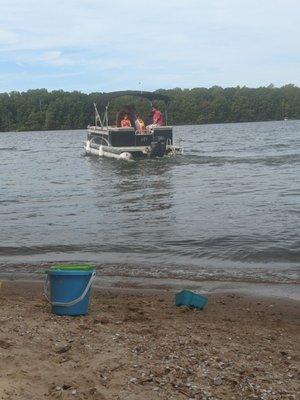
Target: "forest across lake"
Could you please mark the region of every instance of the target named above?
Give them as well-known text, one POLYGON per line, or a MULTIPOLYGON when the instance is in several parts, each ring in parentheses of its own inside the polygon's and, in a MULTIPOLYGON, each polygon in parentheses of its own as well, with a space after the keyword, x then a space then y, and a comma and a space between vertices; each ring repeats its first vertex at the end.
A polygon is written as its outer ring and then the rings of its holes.
MULTIPOLYGON (((174 125, 237 122, 247 122, 281 120, 285 118, 294 119, 300 119, 300 87, 290 84, 278 88, 273 85, 258 88, 236 87, 224 88, 217 86, 206 88, 183 89, 179 88, 156 91, 170 96, 170 102, 167 106, 168 116, 168 123, 174 125)), ((94 121, 94 112, 93 103, 99 104, 101 92, 96 92, 88 94, 77 91, 67 92, 61 90, 49 91, 45 89, 38 89, 22 92, 0 93, 0 131, 22 131, 45 130, 81 129, 94 121)), ((115 122, 116 112, 121 105, 133 103, 144 119, 149 112, 149 102, 144 99, 134 99, 125 97, 115 100, 110 106, 109 116, 111 125, 115 122)), ((166 105, 158 101, 157 106, 164 110, 166 105)))

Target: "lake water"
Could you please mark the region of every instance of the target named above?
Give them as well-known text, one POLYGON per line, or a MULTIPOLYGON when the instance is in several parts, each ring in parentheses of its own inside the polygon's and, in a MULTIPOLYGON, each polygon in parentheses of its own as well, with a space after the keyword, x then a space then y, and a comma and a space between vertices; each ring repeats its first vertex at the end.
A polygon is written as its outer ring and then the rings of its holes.
POLYGON ((275 282, 279 281, 292 282, 298 279, 300 255, 300 121, 185 126, 174 128, 175 137, 183 139, 185 154, 174 158, 130 162, 113 160, 84 155, 83 146, 85 131, 59 131, 12 133, 0 133, 0 267, 2 271, 12 268, 27 269, 31 266, 60 261, 92 261, 106 274, 204 279, 237 279, 275 282))

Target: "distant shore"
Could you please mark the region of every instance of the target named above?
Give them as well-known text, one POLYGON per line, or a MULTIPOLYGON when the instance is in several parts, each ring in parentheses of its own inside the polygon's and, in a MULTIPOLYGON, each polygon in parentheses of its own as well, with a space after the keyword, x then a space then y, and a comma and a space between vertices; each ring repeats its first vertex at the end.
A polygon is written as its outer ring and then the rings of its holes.
MULTIPOLYGON (((232 87, 224 88, 217 86, 209 88, 200 87, 191 89, 182 89, 178 88, 155 91, 155 93, 169 97, 169 102, 167 106, 162 102, 159 106, 163 112, 168 107, 168 122, 173 125, 224 123, 270 121, 283 120, 285 118, 296 119, 300 117, 299 101, 300 95, 300 88, 292 84, 279 87, 272 86, 255 88, 239 87, 232 87)), ((102 108, 98 110, 103 111, 104 106, 101 102, 102 92, 86 94, 81 92, 51 91, 44 89, 34 89, 24 92, 0 93, 0 131, 7 131, 17 130, 22 131, 73 129, 83 129, 94 120, 94 110, 92 105, 96 102, 102 108)), ((140 102, 134 102, 134 97, 121 98, 121 104, 111 102, 109 113, 109 121, 115 121, 115 117, 119 107, 130 102, 135 105, 137 110, 144 119, 149 114, 150 106, 140 102)))
POLYGON ((251 296, 235 292, 234 287, 215 286, 214 291, 206 293, 209 301, 204 311, 195 311, 174 307, 174 286, 166 286, 165 282, 155 287, 148 282, 144 285, 128 281, 115 281, 114 286, 99 280, 94 291, 89 315, 84 317, 59 317, 51 314, 49 304, 42 298, 42 281, 4 280, 2 275, 0 291, 0 354, 0 396, 3 400, 14 399, 75 399, 152 399, 245 399, 286 400, 295 399, 298 388, 296 365, 296 345, 299 341, 299 301, 260 297, 255 292, 251 296))

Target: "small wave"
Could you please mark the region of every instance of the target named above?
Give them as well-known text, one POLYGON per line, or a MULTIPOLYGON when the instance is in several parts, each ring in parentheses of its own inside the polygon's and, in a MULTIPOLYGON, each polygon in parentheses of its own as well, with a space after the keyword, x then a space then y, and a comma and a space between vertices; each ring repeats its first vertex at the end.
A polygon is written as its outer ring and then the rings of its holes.
MULTIPOLYGON (((75 245, 71 244, 69 245, 48 245, 26 246, 0 246, 0 256, 19 256, 34 255, 52 253, 58 254, 61 253, 72 253, 79 252, 84 253, 88 252, 101 253, 99 252, 108 253, 126 253, 134 251, 129 246, 121 245, 97 244, 75 245)), ((145 248, 142 246, 135 246, 134 252, 142 252, 145 248)))
POLYGON ((296 164, 300 164, 300 154, 294 154, 275 156, 271 156, 257 157, 253 156, 245 157, 219 156, 200 156, 192 154, 183 156, 179 161, 182 164, 209 164, 213 165, 220 166, 227 164, 263 164, 269 166, 275 165, 296 164))
POLYGON ((296 241, 291 245, 284 247, 279 244, 277 246, 271 245, 272 241, 263 240, 258 238, 251 237, 227 236, 212 238, 201 240, 193 240, 171 241, 167 243, 172 250, 172 254, 176 254, 180 256, 189 255, 194 258, 202 259, 204 257, 209 259, 248 262, 254 263, 269 262, 287 262, 291 263, 296 262, 300 262, 300 242, 296 241))
POLYGON ((70 245, 42 246, 34 246, 30 247, 22 246, 0 246, 0 256, 10 256, 27 255, 31 255, 49 253, 55 252, 56 253, 66 253, 85 250, 81 247, 83 246, 70 245))
POLYGON ((280 193, 279 196, 282 197, 299 196, 300 194, 300 189, 296 188, 290 188, 290 189, 283 193, 280 193))
POLYGON ((276 245, 269 241, 264 242, 258 238, 229 236, 225 237, 214 238, 202 240, 188 240, 170 241, 163 243, 159 247, 152 245, 135 245, 134 248, 126 244, 113 244, 105 243, 101 244, 69 245, 41 245, 29 247, 25 246, 0 246, 0 256, 12 256, 47 254, 67 254, 77 252, 83 254, 88 253, 101 254, 138 254, 145 260, 156 255, 161 257, 176 261, 176 257, 181 257, 184 262, 192 259, 201 261, 203 260, 228 261, 246 263, 261 263, 276 262, 295 263, 300 262, 300 242, 297 240, 285 247, 281 244, 276 245))
POLYGON ((21 202, 17 199, 7 199, 5 200, 0 200, 0 204, 3 205, 7 205, 12 204, 19 203, 21 202))
POLYGON ((15 146, 11 146, 13 147, 0 147, 0 151, 13 151, 17 150, 17 147, 15 146))

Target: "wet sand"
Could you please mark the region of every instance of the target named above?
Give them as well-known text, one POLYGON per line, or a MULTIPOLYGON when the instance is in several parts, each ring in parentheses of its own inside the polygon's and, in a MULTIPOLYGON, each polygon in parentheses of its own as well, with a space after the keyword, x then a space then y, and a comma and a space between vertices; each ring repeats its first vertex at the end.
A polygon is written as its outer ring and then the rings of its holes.
POLYGON ((94 291, 89 315, 84 317, 59 317, 51 314, 49 306, 42 296, 42 282, 7 281, 3 280, 0 290, 0 400, 71 399, 127 400, 174 399, 216 400, 231 399, 289 400, 296 399, 299 392, 299 377, 298 373, 300 332, 299 319, 299 301, 288 299, 264 298, 234 291, 208 292, 209 303, 203 312, 174 307, 174 291, 164 287, 153 289, 137 288, 125 283, 114 288, 99 288, 94 291))

